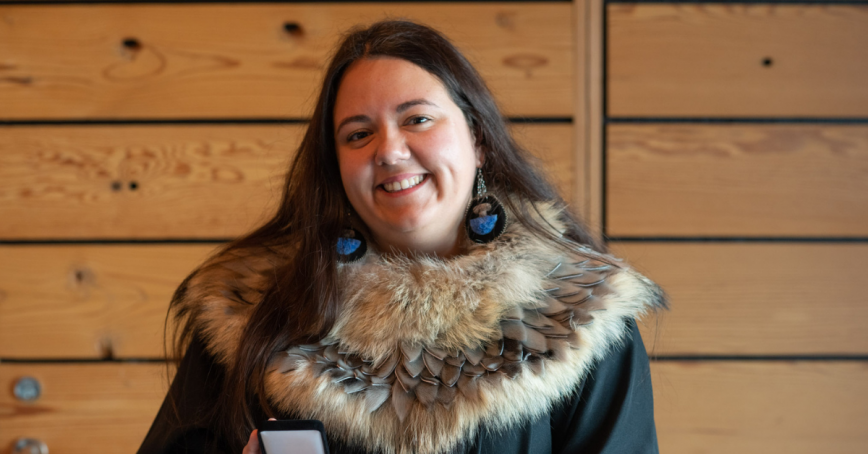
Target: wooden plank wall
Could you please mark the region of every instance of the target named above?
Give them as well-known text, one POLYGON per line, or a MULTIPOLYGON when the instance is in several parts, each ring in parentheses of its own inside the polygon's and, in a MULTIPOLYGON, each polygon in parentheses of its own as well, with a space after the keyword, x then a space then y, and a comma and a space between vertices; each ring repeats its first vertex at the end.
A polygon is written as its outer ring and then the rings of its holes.
POLYGON ((672 298, 673 311, 646 325, 645 340, 657 360, 652 365, 660 451, 677 453, 868 452, 868 336, 862 326, 868 315, 868 303, 860 285, 868 265, 868 69, 863 51, 868 47, 868 5, 827 3, 631 2, 604 1, 605 101, 598 104, 605 121, 600 159, 603 176, 599 216, 611 247, 664 286, 672 298))
POLYGON ((578 1, 537 3, 242 3, 118 4, 68 2, 0 5, 0 384, 0 453, 10 452, 19 437, 37 438, 59 453, 91 452, 90 437, 102 439, 110 452, 132 452, 144 436, 166 389, 162 332, 168 299, 180 280, 221 242, 253 227, 273 208, 285 166, 297 145, 323 63, 341 30, 384 17, 410 17, 440 28, 468 54, 494 90, 521 142, 542 158, 563 193, 620 254, 663 285, 672 297, 673 311, 645 322, 645 343, 655 357, 652 367, 661 451, 666 453, 865 452, 868 447, 868 336, 860 326, 868 311, 858 283, 868 265, 868 90, 868 68, 862 55, 868 46, 868 9, 865 5, 650 3, 578 1), (10 390, 24 375, 40 380, 43 395, 34 402, 18 401, 10 390))

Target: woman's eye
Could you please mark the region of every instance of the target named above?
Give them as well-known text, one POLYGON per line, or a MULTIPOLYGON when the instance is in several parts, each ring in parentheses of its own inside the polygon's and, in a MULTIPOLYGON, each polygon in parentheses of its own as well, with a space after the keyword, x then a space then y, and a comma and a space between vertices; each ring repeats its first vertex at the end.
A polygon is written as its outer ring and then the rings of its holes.
POLYGON ((347 141, 350 142, 357 140, 363 139, 363 138, 367 137, 368 133, 367 131, 358 131, 351 134, 347 137, 347 141))
POLYGON ((415 117, 413 117, 409 119, 408 124, 419 124, 430 121, 430 118, 419 116, 415 117))

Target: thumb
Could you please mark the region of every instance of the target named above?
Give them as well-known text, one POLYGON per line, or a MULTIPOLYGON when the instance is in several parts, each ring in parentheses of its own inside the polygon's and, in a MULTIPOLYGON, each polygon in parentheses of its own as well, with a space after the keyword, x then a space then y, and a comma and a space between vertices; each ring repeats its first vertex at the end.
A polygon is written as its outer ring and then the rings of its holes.
POLYGON ((251 434, 246 445, 243 450, 242 454, 260 454, 260 448, 258 440, 258 430, 254 429, 251 434))

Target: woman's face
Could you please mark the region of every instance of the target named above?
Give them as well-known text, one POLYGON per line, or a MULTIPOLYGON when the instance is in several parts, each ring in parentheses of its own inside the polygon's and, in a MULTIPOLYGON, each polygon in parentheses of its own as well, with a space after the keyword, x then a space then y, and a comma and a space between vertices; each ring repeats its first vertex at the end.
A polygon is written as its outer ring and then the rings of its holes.
POLYGON ((405 253, 418 252, 449 256, 457 252, 463 234, 462 221, 475 179, 476 168, 482 165, 483 155, 476 146, 464 116, 439 79, 414 64, 402 59, 379 57, 355 61, 346 71, 339 87, 334 110, 335 136, 341 178, 350 203, 372 233, 377 244, 385 251, 392 249, 405 253))

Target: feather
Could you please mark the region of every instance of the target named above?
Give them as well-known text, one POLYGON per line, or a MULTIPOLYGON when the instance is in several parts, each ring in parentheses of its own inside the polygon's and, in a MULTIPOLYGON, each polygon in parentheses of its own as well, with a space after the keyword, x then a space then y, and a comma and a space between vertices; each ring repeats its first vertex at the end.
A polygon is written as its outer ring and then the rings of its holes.
POLYGON ((463 352, 459 352, 456 356, 450 356, 445 359, 446 363, 453 366, 460 368, 465 362, 465 357, 463 352))
POLYGON ((414 390, 421 380, 421 378, 417 376, 412 376, 405 371, 403 367, 398 367, 395 372, 396 372, 395 376, 402 387, 404 391, 408 392, 414 390))
POLYGON ((434 403, 437 397, 439 385, 423 382, 416 387, 415 392, 416 397, 419 401, 421 403, 426 406, 429 406, 434 403))
POLYGON ((423 361, 428 372, 433 376, 439 376, 443 368, 444 364, 442 358, 438 358, 432 355, 426 350, 422 355, 423 361))
POLYGON ((458 387, 441 386, 438 390, 437 397, 437 401, 447 407, 447 408, 451 406, 455 399, 458 393, 458 387))
POLYGON ((365 391, 365 407, 368 413, 370 413, 380 408, 390 396, 390 387, 387 385, 373 385, 365 391))
POLYGON ((423 371, 425 367, 422 357, 420 356, 411 361, 405 357, 403 364, 405 369, 411 376, 415 377, 419 375, 423 371))
POLYGON ((469 362, 473 365, 478 365, 484 356, 484 351, 479 348, 474 348, 470 349, 465 349, 463 352, 468 362, 469 362))
POLYGON ((343 382, 345 392, 349 394, 360 392, 367 389, 368 385, 364 381, 357 379, 350 379, 352 380, 347 380, 343 382))
POLYGON ((459 390, 464 397, 471 401, 478 401, 479 398, 478 391, 477 377, 473 377, 466 375, 462 375, 456 385, 459 390))
POLYGON ((505 320, 501 322, 501 327, 502 333, 504 338, 511 339, 521 342, 525 342, 526 335, 525 333, 526 329, 524 323, 518 320, 505 320))
POLYGON ((402 389, 400 385, 396 384, 393 384, 391 390, 391 396, 392 406, 398 417, 400 422, 404 421, 409 413, 415 400, 415 395, 411 392, 407 392, 402 389))
POLYGON ((440 378, 441 380, 446 386, 451 387, 457 382, 461 375, 461 368, 452 365, 447 363, 443 368, 440 378))
POLYGON ((374 371, 374 375, 380 378, 384 378, 390 375, 394 372, 399 360, 399 355, 395 353, 387 357, 385 361, 380 365, 375 367, 374 371))
POLYGON ((422 346, 418 344, 413 344, 401 343, 400 348, 406 361, 413 361, 420 357, 422 350, 422 346))

